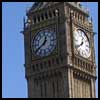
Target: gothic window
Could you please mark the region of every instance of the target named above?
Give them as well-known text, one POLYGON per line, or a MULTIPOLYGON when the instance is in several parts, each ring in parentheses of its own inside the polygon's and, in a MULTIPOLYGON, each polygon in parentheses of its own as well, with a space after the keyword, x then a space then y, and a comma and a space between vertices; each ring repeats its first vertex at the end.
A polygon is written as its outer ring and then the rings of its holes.
POLYGON ((44 16, 45 15, 41 14, 41 19, 44 20, 44 16))
POLYGON ((45 60, 44 63, 45 69, 47 65, 47 62, 45 60))
MULTIPOLYGON (((61 56, 60 58, 62 63, 64 61, 64 57, 61 56)), ((65 59, 66 59, 66 58, 65 57, 65 59)))
POLYGON ((34 19, 34 23, 36 23, 36 17, 34 17, 33 21, 34 19))
POLYGON ((41 62, 40 65, 41 69, 43 69, 43 64, 41 62))
POLYGON ((38 18, 38 22, 40 22, 40 16, 38 14, 37 20, 38 18))
POLYGON ((85 62, 83 60, 83 67, 85 67, 85 62))
POLYGON ((88 66, 87 70, 90 70, 90 64, 88 64, 88 66))
POLYGON ((36 64, 36 65, 36 69, 38 72, 39 68, 38 64, 36 64))
POLYGON ((90 70, 92 71, 92 64, 90 70))
POLYGON ((56 63, 59 64, 59 58, 56 58, 56 63))
POLYGON ((87 63, 86 70, 88 70, 89 63, 88 65, 87 63))
POLYGON ((45 97, 48 95, 46 94, 47 92, 47 87, 46 80, 45 78, 44 83, 45 93, 45 97))
POLYGON ((59 81, 57 77, 56 83, 57 81, 56 85, 57 83, 57 97, 59 97, 59 81))
POLYGON ((49 59, 48 63, 51 68, 51 61, 49 59))
POLYGON ((40 88, 41 94, 41 98, 43 96, 43 92, 42 94, 43 89, 42 85, 42 81, 40 82, 40 86, 41 90, 40 88))
POLYGON ((80 18, 79 13, 78 15, 78 21, 80 18))
POLYGON ((55 11, 54 9, 53 14, 53 16, 56 16, 55 11))
POLYGON ((80 66, 82 66, 82 60, 80 60, 80 66))
POLYGON ((79 66, 80 60, 78 59, 77 58, 78 62, 78 66, 79 66))
POLYGON ((51 19, 52 15, 51 12, 49 10, 49 16, 51 19))
POLYGON ((52 82, 53 93, 53 97, 55 97, 55 90, 54 79, 52 82))
POLYGON ((33 64, 32 68, 34 72, 35 70, 35 66, 33 64))
POLYGON ((75 58, 74 61, 75 65, 77 65, 77 58, 75 58))
POLYGON ((53 57, 52 62, 52 64, 55 64, 55 59, 53 57))
POLYGON ((87 64, 86 62, 85 68, 87 68, 87 64))
POLYGON ((45 14, 45 18, 48 19, 48 16, 46 12, 45 14))

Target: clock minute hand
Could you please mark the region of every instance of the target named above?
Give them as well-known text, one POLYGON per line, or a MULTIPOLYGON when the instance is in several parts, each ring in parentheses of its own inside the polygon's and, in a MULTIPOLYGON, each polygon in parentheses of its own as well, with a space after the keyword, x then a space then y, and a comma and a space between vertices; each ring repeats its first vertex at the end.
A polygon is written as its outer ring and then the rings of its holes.
POLYGON ((42 45, 46 45, 45 44, 47 40, 45 36, 45 39, 42 45))
POLYGON ((45 36, 45 39, 41 46, 40 47, 36 49, 35 53, 37 53, 40 48, 44 45, 45 45, 45 44, 47 40, 45 36))
POLYGON ((39 52, 38 51, 42 46, 42 45, 34 51, 36 52, 35 53, 39 52))

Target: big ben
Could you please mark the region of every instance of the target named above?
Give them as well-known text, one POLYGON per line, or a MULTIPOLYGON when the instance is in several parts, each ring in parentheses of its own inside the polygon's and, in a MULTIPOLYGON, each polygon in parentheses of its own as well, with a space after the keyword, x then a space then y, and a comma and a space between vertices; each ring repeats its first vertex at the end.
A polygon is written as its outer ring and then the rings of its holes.
POLYGON ((32 7, 28 10, 26 14, 27 16, 27 20, 28 21, 24 20, 24 29, 23 33, 24 35, 25 57, 25 74, 27 82, 28 90, 28 97, 31 98, 95 98, 95 92, 96 70, 95 58, 94 45, 94 37, 92 21, 88 20, 89 14, 88 10, 83 9, 81 4, 79 3, 81 2, 35 2, 32 7))

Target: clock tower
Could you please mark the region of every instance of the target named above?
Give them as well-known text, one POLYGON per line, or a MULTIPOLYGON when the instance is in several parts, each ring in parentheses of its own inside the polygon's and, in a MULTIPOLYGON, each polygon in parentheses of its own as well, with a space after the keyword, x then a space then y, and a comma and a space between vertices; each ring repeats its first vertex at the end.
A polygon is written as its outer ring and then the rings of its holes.
POLYGON ((78 2, 35 2, 31 8, 26 12, 27 18, 27 19, 28 20, 24 19, 24 29, 23 33, 24 35, 25 57, 25 76, 27 80, 28 93, 28 97, 31 98, 95 98, 95 92, 96 70, 95 58, 94 45, 94 37, 93 30, 92 21, 88 20, 89 14, 89 12, 85 9, 83 9, 82 5, 78 2))

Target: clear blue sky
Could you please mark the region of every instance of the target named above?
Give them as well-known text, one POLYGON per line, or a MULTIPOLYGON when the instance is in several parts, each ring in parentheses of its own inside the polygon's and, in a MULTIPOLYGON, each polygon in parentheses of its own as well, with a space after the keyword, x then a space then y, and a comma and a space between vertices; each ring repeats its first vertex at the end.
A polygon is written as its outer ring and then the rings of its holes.
MULTIPOLYGON (((25 78, 25 69, 23 65, 25 63, 24 60, 24 41, 23 34, 22 34, 19 32, 23 30, 23 16, 25 16, 25 11, 27 7, 31 7, 33 3, 31 2, 23 2, 21 3, 17 2, 3 2, 2 5, 2 97, 5 98, 27 98, 27 82, 25 78)), ((94 31, 98 33, 98 3, 92 2, 87 4, 90 12, 90 14, 93 18, 94 31)), ((98 68, 98 34, 94 36, 95 40, 95 46, 96 60, 96 64, 98 68)), ((96 95, 98 98, 98 79, 97 77, 96 86, 96 95)), ((85 6, 86 6, 86 3, 81 3, 85 6)), ((98 69, 97 71, 97 76, 98 74, 98 69)))

